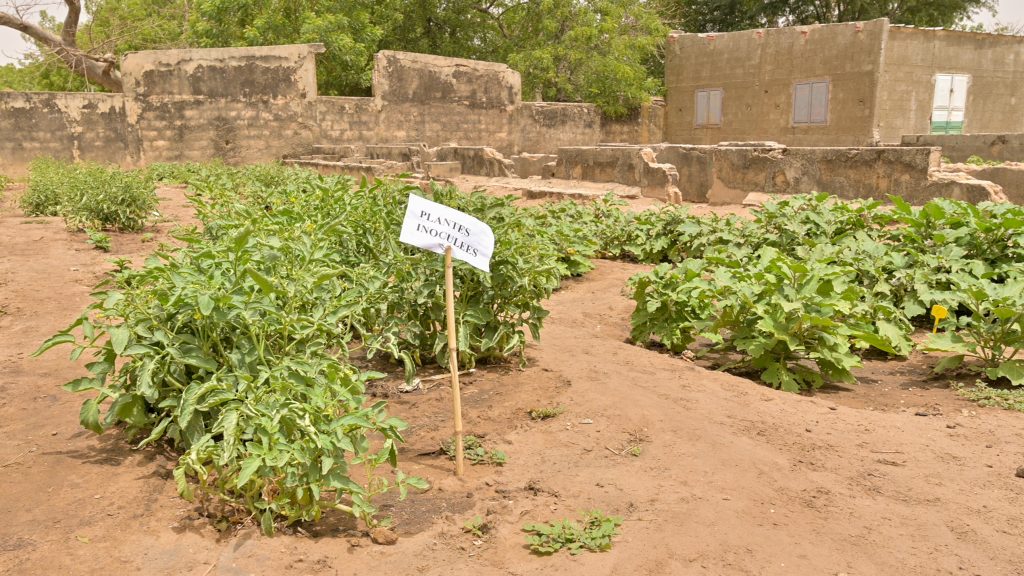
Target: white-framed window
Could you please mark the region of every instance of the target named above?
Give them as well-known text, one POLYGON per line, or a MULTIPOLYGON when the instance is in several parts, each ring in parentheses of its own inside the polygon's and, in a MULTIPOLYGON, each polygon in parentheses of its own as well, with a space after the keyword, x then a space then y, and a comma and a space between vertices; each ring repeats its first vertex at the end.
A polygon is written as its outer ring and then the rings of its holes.
POLYGON ((695 93, 695 126, 721 126, 722 122, 722 100, 723 90, 719 88, 713 89, 698 89, 695 93))
POLYGON ((829 80, 817 80, 813 81, 799 82, 794 85, 793 114, 792 125, 823 125, 828 123, 828 116, 830 84, 829 80))

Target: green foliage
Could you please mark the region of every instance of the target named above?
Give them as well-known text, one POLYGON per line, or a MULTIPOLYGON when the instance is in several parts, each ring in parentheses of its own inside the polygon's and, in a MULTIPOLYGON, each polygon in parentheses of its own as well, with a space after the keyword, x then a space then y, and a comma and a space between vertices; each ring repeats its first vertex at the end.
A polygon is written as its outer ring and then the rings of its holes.
MULTIPOLYGON (((349 351, 363 348, 360 358, 382 354, 405 365, 408 376, 426 362, 447 363, 447 337, 437 319, 444 317, 443 259, 396 241, 408 194, 419 189, 386 182, 353 190, 351 179, 273 165, 238 168, 195 165, 151 170, 149 177, 188 180, 203 229, 183 228, 174 234, 185 246, 161 249, 141 268, 118 272, 113 283, 94 293, 93 303, 73 324, 41 346, 39 353, 59 344, 71 344, 74 359, 91 352, 90 376, 67 383, 66 389, 91 393, 80 414, 84 427, 99 432, 116 425, 141 438, 140 446, 164 441, 181 453, 175 473, 181 495, 208 503, 207 509, 241 510, 259 518, 266 532, 277 523, 316 520, 327 507, 345 510, 369 524, 375 523, 373 498, 388 490, 425 486, 420 480, 381 471, 395 468, 403 421, 388 416, 384 402, 370 403, 365 394, 366 382, 383 375, 358 369, 348 358, 349 351)), ((537 338, 546 312, 541 305, 570 270, 558 261, 571 234, 543 219, 543 211, 515 209, 512 200, 435 188, 432 198, 475 215, 493 226, 498 240, 489 275, 457 262, 459 353, 465 364, 521 356, 528 332, 537 338)), ((467 438, 468 457, 481 463, 502 464, 506 457, 467 438)))
POLYGON ((471 534, 479 538, 484 538, 493 528, 490 523, 485 520, 482 516, 476 515, 464 523, 462 528, 465 533, 471 534))
POLYGON ((864 0, 849 2, 836 2, 829 0, 786 0, 776 1, 748 0, 676 0, 663 3, 669 18, 678 21, 680 28, 692 32, 717 32, 782 26, 872 20, 878 18, 888 18, 895 24, 905 24, 923 27, 953 27, 964 23, 983 11, 994 11, 997 3, 992 0, 935 0, 893 3, 887 0, 864 0))
POLYGON ((299 3, 280 1, 240 0, 206 0, 195 4, 191 20, 190 40, 200 47, 249 46, 306 43, 324 43, 327 52, 317 57, 318 82, 321 94, 329 95, 368 95, 372 74, 372 59, 391 19, 401 15, 401 5, 390 2, 321 0, 299 3))
POLYGON ((976 155, 972 155, 964 162, 967 164, 976 166, 987 167, 998 166, 1004 163, 1002 161, 992 160, 987 160, 981 157, 976 155))
MULTIPOLYGON (((893 356, 906 356, 912 347, 909 337, 915 322, 923 324, 930 306, 940 303, 953 309, 976 310, 986 300, 1004 316, 961 317, 959 327, 963 333, 937 336, 932 345, 937 349, 989 358, 984 365, 989 377, 1023 378, 1013 357, 1017 347, 1016 311, 1024 311, 1022 304, 1008 301, 1024 261, 1024 209, 1011 204, 973 204, 939 198, 915 209, 897 197, 889 209, 874 201, 846 203, 824 194, 795 196, 769 203, 753 211, 754 220, 691 217, 683 209, 671 208, 637 214, 632 221, 637 240, 626 240, 622 251, 642 261, 668 262, 630 281, 637 307, 632 317, 634 342, 645 343, 653 336, 672 352, 681 353, 702 337, 729 359, 722 367, 743 372, 752 371, 772 386, 793 391, 821 386, 826 381, 850 382, 861 353, 870 347, 893 356)), ((956 359, 948 359, 940 368, 951 367, 956 359)))
POLYGON ((28 215, 63 216, 68 226, 77 229, 88 229, 99 230, 105 228, 126 231, 137 231, 142 228, 157 204, 153 181, 144 171, 127 171, 92 163, 67 163, 45 158, 36 160, 31 164, 28 187, 21 199, 21 207, 28 215))
POLYGON ((950 330, 930 335, 923 349, 929 351, 952 353, 936 364, 935 371, 940 373, 962 367, 968 357, 979 362, 966 367, 981 372, 990 380, 1006 378, 1015 386, 1024 385, 1024 360, 1015 359, 1024 344, 1024 279, 1015 279, 1004 283, 998 283, 982 280, 960 289, 956 298, 970 313, 949 319, 950 330))
POLYGON ((544 0, 529 3, 499 2, 490 10, 495 20, 510 35, 498 42, 506 55, 501 59, 523 75, 523 93, 528 98, 538 94, 545 101, 591 102, 597 104, 606 116, 614 118, 626 116, 662 90, 662 69, 658 64, 661 48, 669 31, 656 11, 646 2, 634 0, 544 0))
POLYGON ((999 408, 1024 412, 1024 389, 1007 389, 992 387, 980 381, 972 386, 957 385, 955 389, 960 396, 966 399, 977 403, 982 406, 999 408))
MULTIPOLYGON (((478 437, 470 435, 463 437, 464 458, 474 465, 486 465, 503 466, 507 461, 507 457, 503 451, 488 449, 478 437)), ((440 450, 452 460, 456 459, 456 451, 454 439, 453 437, 442 442, 440 450)))
POLYGON ((95 248, 104 252, 109 252, 111 249, 111 240, 110 236, 102 232, 89 229, 85 230, 87 237, 87 242, 95 248))
POLYGON ((603 552, 611 548, 613 538, 618 535, 618 528, 622 523, 621 517, 609 516, 598 510, 586 512, 582 524, 572 520, 566 519, 549 523, 535 523, 524 526, 523 531, 527 533, 526 541, 532 552, 541 555, 550 555, 564 549, 574 556, 587 551, 594 552, 603 552))
POLYGON ((5 174, 0 174, 0 193, 9 185, 13 183, 13 179, 4 175, 5 174))
POLYGON ((33 91, 38 90, 38 86, 34 70, 13 64, 8 64, 4 65, 0 65, 0 91, 33 91))

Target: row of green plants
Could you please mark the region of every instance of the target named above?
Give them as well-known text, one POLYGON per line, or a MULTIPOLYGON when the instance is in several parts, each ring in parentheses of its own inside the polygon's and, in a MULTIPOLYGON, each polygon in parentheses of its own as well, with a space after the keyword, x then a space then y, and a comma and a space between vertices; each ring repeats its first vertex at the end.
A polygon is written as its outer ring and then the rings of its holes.
MULTIPOLYGON (((448 364, 441 258, 397 242, 407 196, 420 190, 396 183, 369 184, 276 165, 235 168, 214 164, 157 165, 129 177, 134 181, 187 183, 202 226, 178 231, 179 248, 162 246, 140 269, 121 268, 74 323, 39 348, 70 344, 73 359, 89 354, 88 375, 65 384, 67 390, 91 393, 81 408, 81 423, 96 433, 117 425, 146 445, 165 442, 181 454, 174 473, 181 495, 257 518, 267 533, 282 523, 315 520, 330 508, 350 513, 371 526, 379 521, 373 499, 385 492, 426 486, 396 469, 404 423, 365 394, 383 361, 400 365, 409 379, 425 364, 448 364)), ((479 362, 523 362, 526 342, 539 337, 547 313, 542 304, 564 278, 587 273, 598 256, 658 264, 629 281, 637 306, 632 318, 634 341, 680 352, 689 349, 719 353, 724 368, 753 375, 776 387, 793 391, 850 379, 865 353, 906 356, 913 347, 911 332, 929 323, 927 312, 940 303, 953 312, 926 347, 948 353, 938 369, 976 368, 988 377, 1024 381, 1017 351, 1022 332, 1020 274, 1024 212, 1012 205, 974 205, 941 199, 916 209, 894 197, 892 207, 876 202, 845 203, 824 195, 802 195, 764 205, 750 219, 733 216, 695 217, 679 206, 630 214, 611 196, 589 204, 565 202, 521 209, 506 199, 433 187, 428 197, 476 216, 494 228, 497 244, 489 275, 457 262, 459 359, 465 369, 479 362)), ((28 192, 39 198, 87 198, 87 190, 107 190, 124 182, 108 168, 40 163, 33 168, 28 192), (72 192, 62 191, 61 175, 70 178, 72 192)))
MULTIPOLYGON (((235 168, 211 164, 151 167, 146 179, 187 183, 202 226, 178 230, 179 248, 162 247, 138 269, 123 268, 93 295, 93 302, 72 324, 41 346, 38 354, 58 345, 71 345, 73 358, 89 356, 88 375, 65 384, 67 390, 91 394, 81 407, 81 424, 98 433, 117 425, 142 446, 164 442, 181 454, 174 473, 181 496, 202 500, 208 510, 243 510, 271 533, 276 525, 316 520, 328 509, 343 510, 372 526, 379 521, 373 499, 387 491, 426 487, 424 482, 398 471, 397 452, 406 423, 388 414, 386 403, 368 399, 366 383, 385 375, 370 369, 385 360, 401 366, 409 379, 425 364, 447 365, 449 359, 444 329, 443 260, 436 255, 401 244, 397 239, 408 195, 420 189, 393 183, 355 185, 351 179, 273 165, 235 168)), ((490 275, 456 262, 459 359, 464 368, 480 362, 521 362, 528 338, 538 338, 547 311, 541 305, 564 277, 589 270, 590 262, 566 246, 573 232, 567 227, 549 227, 554 212, 516 209, 511 200, 435 187, 429 194, 434 200, 475 215, 493 227, 497 240, 490 275)))
POLYGON ((157 202, 153 177, 146 170, 122 170, 116 167, 89 162, 70 163, 42 157, 31 163, 27 189, 20 199, 20 206, 25 213, 32 216, 61 216, 71 229, 98 231, 106 229, 131 232, 140 230, 153 215, 157 202))
POLYGON ((991 380, 1006 379, 1015 385, 1024 384, 1024 361, 1016 357, 1024 339, 1024 274, 1024 208, 1010 204, 980 204, 938 199, 916 208, 893 196, 890 206, 876 201, 844 202, 824 194, 796 196, 768 203, 753 212, 753 218, 691 216, 681 207, 636 215, 634 232, 657 239, 644 249, 623 255, 659 265, 651 272, 637 275, 629 282, 637 306, 632 316, 632 337, 638 344, 657 343, 676 353, 688 349, 715 355, 724 369, 752 375, 777 388, 793 391, 819 387, 826 382, 848 382, 865 353, 905 358, 915 346, 911 336, 917 328, 933 326, 929 313, 936 304, 951 311, 939 325, 940 332, 919 345, 922 350, 943 353, 935 371, 968 368, 991 380))

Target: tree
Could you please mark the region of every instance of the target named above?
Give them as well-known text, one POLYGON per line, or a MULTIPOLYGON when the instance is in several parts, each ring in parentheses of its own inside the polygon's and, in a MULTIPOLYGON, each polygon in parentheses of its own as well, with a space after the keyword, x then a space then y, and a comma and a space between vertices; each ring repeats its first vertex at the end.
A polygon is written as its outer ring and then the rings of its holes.
POLYGON ((962 24, 982 11, 994 12, 997 2, 993 0, 697 0, 666 0, 664 8, 679 28, 692 32, 720 32, 756 28, 866 20, 885 17, 894 23, 926 27, 942 27, 951 28, 962 24))
POLYGON ((324 43, 326 50, 318 59, 318 82, 321 93, 332 95, 367 95, 371 84, 373 56, 393 14, 401 13, 401 2, 365 0, 307 0, 299 2, 292 0, 204 0, 195 3, 191 24, 190 40, 200 47, 253 46, 299 43, 324 43))
POLYGON ((82 13, 82 6, 80 0, 63 0, 68 12, 58 30, 48 28, 29 19, 29 15, 34 5, 13 3, 0 12, 0 26, 11 28, 26 35, 35 41, 40 51, 57 58, 71 71, 89 81, 112 91, 122 91, 120 74, 116 67, 116 61, 112 54, 101 55, 81 49, 78 44, 79 21, 82 13))
POLYGON ((662 90, 662 65, 661 50, 668 31, 653 3, 647 0, 411 0, 382 42, 383 48, 424 52, 442 55, 504 62, 522 74, 524 97, 553 101, 590 102, 598 104, 607 116, 623 116, 662 90))

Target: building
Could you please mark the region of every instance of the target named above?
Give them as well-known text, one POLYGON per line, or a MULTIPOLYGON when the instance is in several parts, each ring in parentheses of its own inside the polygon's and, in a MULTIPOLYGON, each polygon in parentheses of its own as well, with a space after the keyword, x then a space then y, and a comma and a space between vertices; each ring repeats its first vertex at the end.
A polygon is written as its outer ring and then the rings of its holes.
POLYGON ((1024 133, 1024 37, 891 25, 886 18, 869 21, 705 34, 671 33, 666 50, 666 86, 665 137, 670 143, 707 144, 729 141, 775 141, 794 146, 858 146, 899 143, 904 135, 924 134, 1024 133))

